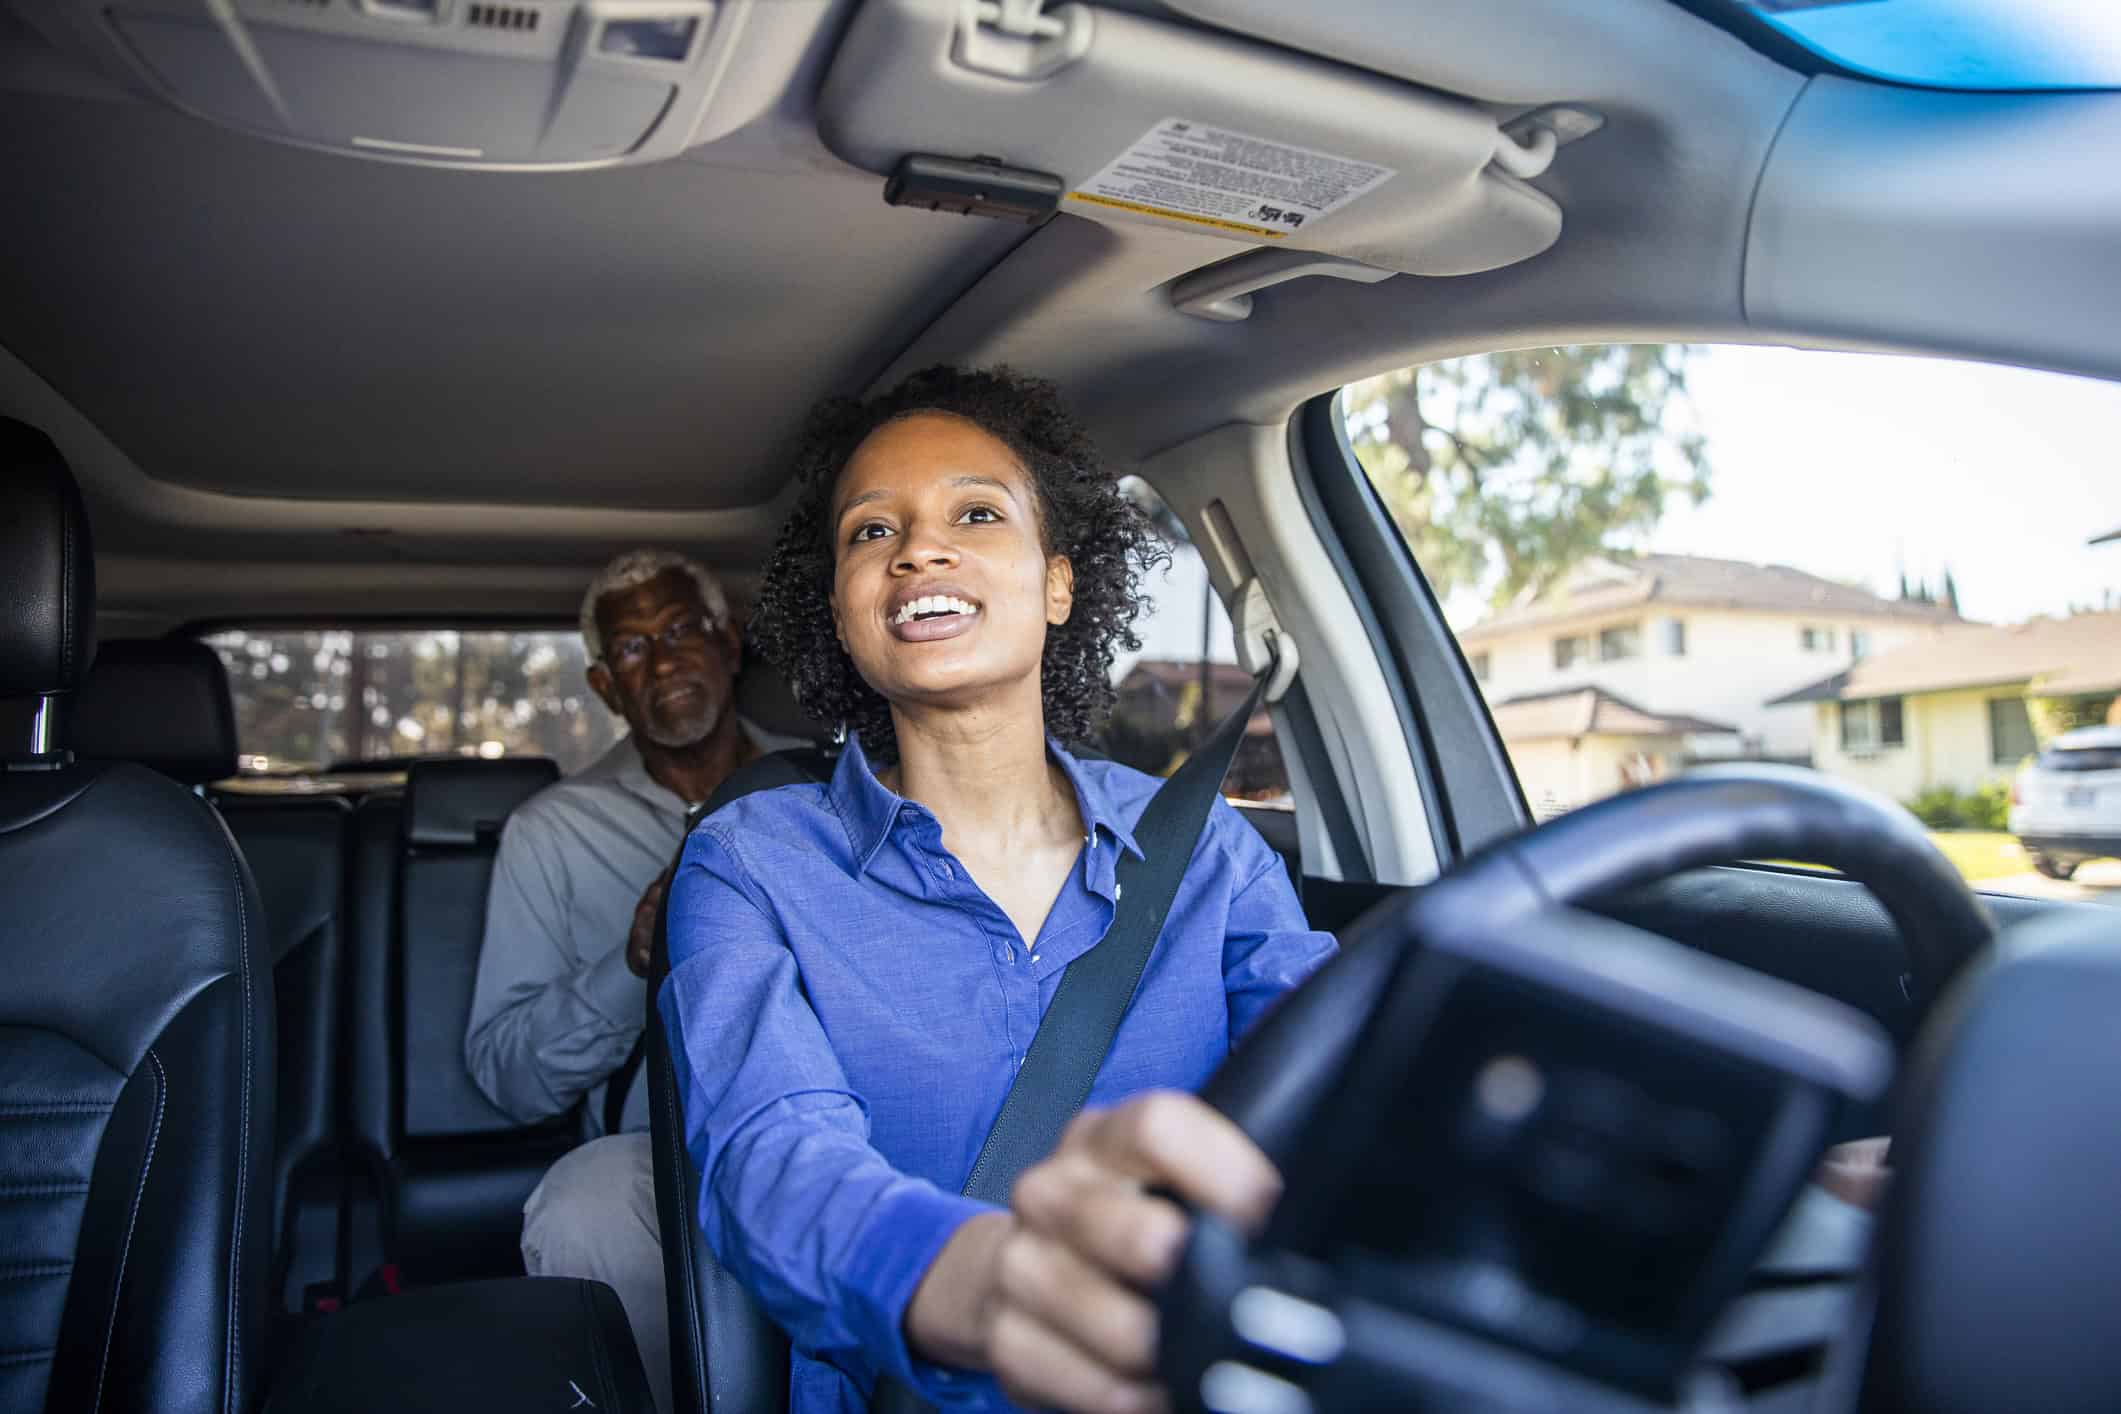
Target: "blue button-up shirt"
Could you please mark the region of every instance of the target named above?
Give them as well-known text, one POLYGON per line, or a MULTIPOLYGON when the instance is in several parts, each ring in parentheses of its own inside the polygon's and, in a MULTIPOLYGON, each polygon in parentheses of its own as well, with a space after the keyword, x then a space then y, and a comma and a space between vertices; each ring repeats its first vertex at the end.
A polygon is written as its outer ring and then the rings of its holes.
MULTIPOLYGON (((917 1284, 957 1227, 988 1207, 959 1194, 1067 964, 1101 941, 1115 914, 1117 852, 1176 847, 1171 841, 1137 839, 1132 830, 1160 781, 1121 765, 1052 753, 1074 787, 1088 838, 1037 937, 1029 945, 947 849, 934 814, 882 787, 851 739, 830 782, 760 791, 718 812, 691 834, 669 894, 671 972, 658 1000, 675 1064, 688 1150, 704 1178, 698 1218, 716 1256, 794 1339, 790 1406, 796 1414, 862 1410, 879 1374, 910 1382, 936 1402, 970 1410, 1010 1408, 992 1378, 942 1370, 910 1357, 901 1322, 917 1284)), ((1331 937, 1308 930, 1280 857, 1227 804, 1217 802, 1089 1101, 1107 1105, 1151 1088, 1197 1089, 1264 1009, 1332 955, 1331 937)))

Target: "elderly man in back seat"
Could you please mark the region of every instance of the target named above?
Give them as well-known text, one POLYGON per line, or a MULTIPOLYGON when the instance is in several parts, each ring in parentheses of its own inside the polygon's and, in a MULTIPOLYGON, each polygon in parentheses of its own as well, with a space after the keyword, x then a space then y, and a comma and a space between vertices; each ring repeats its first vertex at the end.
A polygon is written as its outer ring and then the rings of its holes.
MULTIPOLYGON (((584 596, 580 619, 593 691, 630 727, 629 736, 583 771, 535 795, 509 817, 500 840, 465 1047, 470 1074, 495 1105, 524 1124, 559 1114, 584 1099, 593 1124, 602 1124, 605 1086, 626 1061, 642 1031, 647 947, 689 806, 706 799, 730 772, 765 751, 794 743, 766 737, 738 719, 731 705, 741 642, 720 584, 700 565, 668 551, 639 550, 618 557, 597 576, 584 596)), ((553 1166, 526 1205, 522 1253, 530 1273, 597 1278, 612 1284, 626 1308, 661 1407, 669 1409, 669 1369, 658 1234, 640 1215, 654 1212, 645 1084, 626 1097, 621 1133, 592 1140, 553 1166)))

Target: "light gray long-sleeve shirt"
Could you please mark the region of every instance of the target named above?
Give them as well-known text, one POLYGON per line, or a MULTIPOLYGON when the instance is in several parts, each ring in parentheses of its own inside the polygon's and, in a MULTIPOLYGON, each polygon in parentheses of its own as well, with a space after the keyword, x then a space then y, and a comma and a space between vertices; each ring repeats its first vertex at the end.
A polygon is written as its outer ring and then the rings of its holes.
MULTIPOLYGON (((649 775, 631 739, 622 739, 584 770, 539 792, 510 814, 499 841, 465 1045, 466 1064, 480 1089, 502 1110, 524 1124, 560 1113, 586 1095, 592 1129, 602 1129, 605 1081, 625 1060, 643 1029, 645 985, 626 965, 625 947, 636 904, 650 883, 674 860, 688 804, 649 775)), ((647 1086, 636 1083, 625 1105, 623 1129, 648 1128, 647 1086)), ((747 727, 763 751, 794 744, 747 727)))

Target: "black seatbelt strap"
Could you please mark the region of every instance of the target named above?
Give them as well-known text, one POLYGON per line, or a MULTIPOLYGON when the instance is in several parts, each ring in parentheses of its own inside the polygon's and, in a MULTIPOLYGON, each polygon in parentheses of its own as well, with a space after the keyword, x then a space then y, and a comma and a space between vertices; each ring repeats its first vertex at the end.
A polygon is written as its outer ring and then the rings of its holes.
POLYGON ((1069 964, 963 1189, 964 1195, 1004 1206, 1020 1173, 1053 1152, 1066 1125, 1082 1107, 1138 985, 1235 754, 1273 674, 1271 665, 1242 703, 1155 793, 1133 830, 1142 855, 1122 852, 1118 866, 1115 917, 1102 941, 1069 964))
MULTIPOLYGON (((1245 700, 1156 791, 1133 830, 1141 857, 1122 852, 1118 865, 1115 916, 1102 941, 1068 965, 962 1191, 965 1196, 1004 1206, 1019 1175, 1054 1151, 1066 1126, 1084 1105, 1165 923, 1223 781, 1275 670, 1271 662, 1245 700)), ((888 1378, 880 1383, 871 1402, 872 1414, 932 1414, 932 1407, 906 1386, 888 1378)))

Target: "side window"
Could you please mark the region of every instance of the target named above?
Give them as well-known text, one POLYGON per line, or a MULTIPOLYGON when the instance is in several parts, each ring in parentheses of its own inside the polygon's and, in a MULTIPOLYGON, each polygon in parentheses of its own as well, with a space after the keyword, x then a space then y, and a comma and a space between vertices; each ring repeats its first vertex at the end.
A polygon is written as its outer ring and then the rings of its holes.
POLYGON ((365 762, 401 766, 404 758, 438 754, 549 755, 567 772, 587 764, 618 740, 625 727, 587 688, 584 644, 574 630, 335 629, 262 627, 221 631, 206 638, 229 670, 243 775, 281 777, 361 769, 365 762))
POLYGON ((1340 402, 1357 455, 1479 671, 1476 680, 1534 813, 1543 817, 1710 762, 1750 759, 1812 767, 1903 803, 1980 887, 2071 898, 2121 892, 2121 860, 2101 860, 2121 834, 2121 776, 2090 789, 2048 764, 2099 748, 2121 719, 2121 479, 2111 475, 2111 448, 2121 441, 2121 385, 2063 375, 1943 360, 1760 347, 1617 345, 1516 350, 1399 370, 1345 388, 1340 402))
MULTIPOLYGON (((1142 647, 1119 654, 1111 672, 1118 699, 1102 747, 1114 759, 1156 775, 1169 775, 1252 690, 1252 678, 1238 665, 1229 613, 1214 591, 1205 565, 1181 522, 1144 482, 1129 477, 1124 486, 1164 536, 1172 556, 1168 569, 1151 572, 1142 586, 1149 605, 1134 626, 1142 647)), ((1252 720, 1223 786, 1226 796, 1258 804, 1292 805, 1289 780, 1268 713, 1263 708, 1252 720)))

